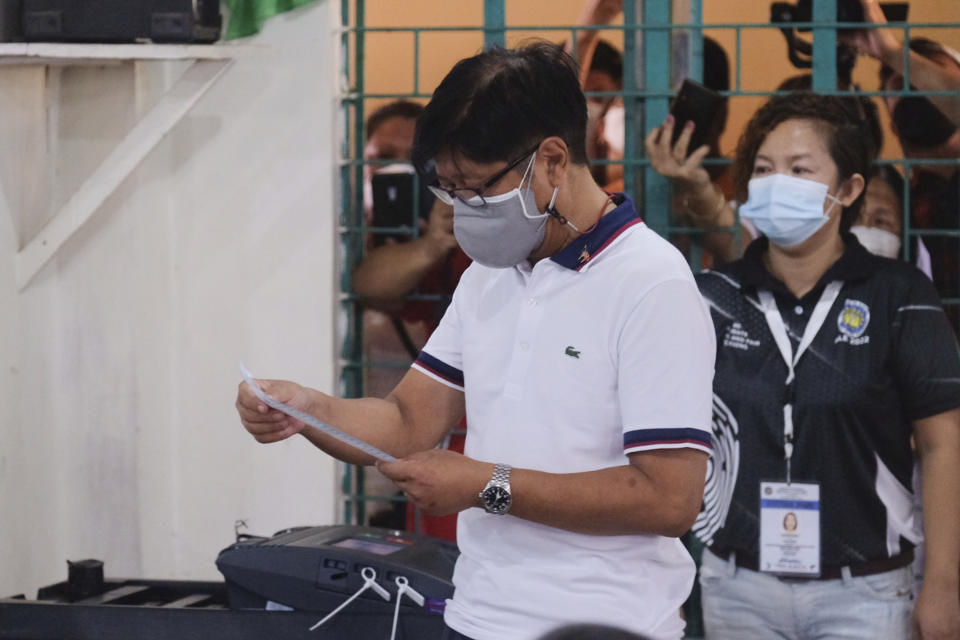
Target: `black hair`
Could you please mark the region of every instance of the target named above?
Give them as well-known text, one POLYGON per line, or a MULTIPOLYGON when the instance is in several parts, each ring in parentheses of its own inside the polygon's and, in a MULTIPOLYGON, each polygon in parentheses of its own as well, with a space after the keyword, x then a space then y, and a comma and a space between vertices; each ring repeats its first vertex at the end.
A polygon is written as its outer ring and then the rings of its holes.
POLYGON ((589 70, 606 73, 612 77, 618 86, 622 86, 623 72, 623 61, 622 54, 615 47, 605 40, 599 38, 596 43, 592 58, 590 63, 589 70))
POLYGON ((376 109, 368 116, 365 128, 367 141, 371 138, 379 127, 388 120, 395 117, 412 120, 417 120, 425 108, 420 104, 405 100, 397 100, 384 105, 376 109))
MULTIPOLYGON (((748 197, 748 185, 759 148, 770 132, 783 122, 799 119, 812 121, 823 130, 823 139, 830 155, 837 167, 839 181, 845 181, 855 174, 860 174, 866 181, 875 150, 861 112, 854 105, 859 98, 834 96, 801 91, 773 97, 759 109, 749 121, 738 143, 733 171, 735 197, 741 202, 746 202, 748 197)), ((854 202, 843 209, 840 227, 841 232, 846 232, 857 217, 864 199, 865 188, 854 202)))
POLYGON ((728 57, 724 49, 717 41, 705 35, 703 39, 703 85, 715 91, 728 91, 730 87, 730 69, 728 57))
MULTIPOLYGON (((841 95, 840 97, 850 101, 850 107, 860 113, 863 119, 873 147, 872 158, 877 158, 882 150, 884 139, 884 134, 879 115, 879 109, 874 101, 866 97, 857 95, 845 96, 841 95)), ((776 91, 812 91, 812 76, 809 72, 789 77, 777 86, 776 91)), ((853 86, 858 91, 859 87, 853 86)))
POLYGON ((873 166, 868 179, 879 178, 885 182, 894 192, 901 208, 904 206, 905 182, 903 175, 895 168, 888 164, 878 165, 873 166))
POLYGON ((812 74, 808 73, 796 74, 798 75, 791 76, 784 80, 776 87, 776 91, 812 91, 812 74))
POLYGON ((579 86, 576 62, 557 45, 541 41, 516 49, 494 47, 457 63, 441 82, 417 122, 412 155, 413 163, 421 172, 429 174, 431 162, 439 154, 449 152, 479 163, 511 161, 547 137, 557 136, 564 140, 574 163, 583 165, 587 163, 585 139, 587 117, 586 100, 579 86))

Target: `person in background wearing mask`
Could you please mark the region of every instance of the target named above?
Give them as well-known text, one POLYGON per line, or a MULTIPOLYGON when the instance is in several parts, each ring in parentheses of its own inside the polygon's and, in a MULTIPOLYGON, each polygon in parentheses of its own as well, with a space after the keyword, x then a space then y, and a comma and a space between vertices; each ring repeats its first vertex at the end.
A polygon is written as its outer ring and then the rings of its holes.
POLYGON ((625 124, 625 108, 622 98, 616 98, 601 115, 596 125, 594 135, 596 142, 596 155, 592 157, 605 163, 593 165, 593 173, 598 182, 608 192, 623 191, 624 186, 625 124))
MULTIPOLYGON (((426 221, 420 221, 421 233, 414 239, 385 238, 381 242, 376 238, 352 274, 354 291, 369 308, 410 316, 411 321, 421 320, 425 311, 419 307, 437 305, 411 305, 405 298, 424 282, 447 281, 445 294, 451 293, 460 275, 470 261, 459 251, 453 232, 452 207, 436 200, 426 221)), ((367 120, 367 142, 364 149, 365 218, 368 226, 373 224, 372 211, 373 205, 372 178, 376 172, 406 167, 413 172, 410 157, 416 120, 423 109, 421 105, 405 101, 395 101, 375 110, 367 120)), ((444 310, 431 308, 428 313, 434 325, 444 310)), ((425 293, 440 293, 438 284, 425 293)))
MULTIPOLYGON (((904 47, 891 28, 860 29, 845 37, 863 54, 881 61, 880 81, 882 91, 904 90, 904 62, 908 60, 911 89, 929 91, 955 91, 957 95, 918 96, 906 97, 888 96, 883 99, 891 115, 893 131, 899 140, 905 157, 913 159, 930 158, 941 163, 915 164, 907 172, 910 186, 911 226, 915 229, 960 230, 960 80, 960 53, 939 43, 923 38, 912 38, 909 44, 909 55, 905 56, 904 47)), ((960 238, 932 234, 922 236, 931 256, 934 283, 942 298, 960 297, 960 238)), ((881 25, 887 24, 877 0, 861 0, 866 21, 881 25)), ((960 328, 960 312, 954 305, 947 308, 955 332, 960 328)))
MULTIPOLYGON (((860 213, 850 230, 867 250, 876 255, 894 259, 903 257, 903 212, 905 187, 902 175, 892 165, 875 165, 872 170, 866 188, 864 203, 860 213)), ((922 238, 915 235, 911 240, 910 255, 915 266, 933 280, 931 257, 922 238)))
MULTIPOLYGON (((600 37, 600 31, 593 29, 577 30, 564 44, 565 52, 575 56, 578 63, 581 88, 587 95, 587 114, 586 154, 590 160, 607 160, 613 164, 601 163, 591 165, 591 171, 597 184, 604 185, 619 180, 622 186, 622 164, 618 164, 623 158, 623 102, 615 95, 591 95, 622 91, 623 69, 622 54, 611 44, 600 37), (616 131, 615 121, 620 118, 619 148, 616 137, 611 138, 606 130, 611 127, 616 131)), ((577 21, 578 26, 598 26, 610 24, 623 11, 623 0, 587 0, 577 21)))
MULTIPOLYGON (((426 221, 420 220, 420 234, 415 238, 372 235, 363 258, 352 271, 353 290, 364 307, 364 350, 368 361, 413 360, 439 321, 458 281, 471 260, 458 247, 453 232, 453 211, 448 204, 435 200, 426 221), (417 291, 426 295, 438 296, 439 300, 409 300, 408 296, 417 291)), ((416 121, 424 109, 421 104, 400 100, 384 105, 373 111, 367 119, 364 158, 365 223, 373 226, 373 176, 378 172, 409 168, 416 121)), ((412 506, 395 503, 397 508, 391 507, 372 513, 370 525, 412 530, 453 541, 456 533, 456 515, 432 516, 418 513, 412 506)), ((365 381, 366 394, 379 397, 387 394, 399 380, 396 370, 374 367, 369 368, 365 381)), ((461 424, 451 435, 446 446, 462 453, 465 425, 461 424)), ((415 214, 410 211, 411 225, 415 214)))
MULTIPOLYGON (((868 184, 863 208, 850 230, 867 250, 874 254, 893 259, 902 258, 904 180, 900 173, 890 165, 879 165, 874 167, 868 184)), ((922 536, 922 467, 917 460, 914 466, 912 480, 914 511, 914 529, 922 536)), ((932 279, 930 256, 921 237, 913 237, 911 256, 915 256, 914 265, 932 279)), ((915 580, 915 593, 919 593, 922 586, 925 563, 924 543, 921 539, 914 548, 915 558, 912 566, 915 580)))
MULTIPOLYGON (((622 177, 623 141, 623 102, 618 96, 588 96, 587 149, 589 158, 607 160, 608 164, 599 164, 591 165, 591 171, 598 184, 605 185, 622 177), (619 147, 616 138, 610 138, 610 131, 617 132, 616 122, 619 118, 619 147)), ((585 92, 618 92, 622 90, 622 54, 612 45, 603 39, 597 39, 589 59, 588 72, 584 78, 582 87, 585 92)))
POLYGON ((864 202, 858 217, 854 220, 850 230, 867 250, 876 255, 896 259, 901 256, 903 225, 903 178, 891 165, 878 165, 873 167, 867 182, 864 202))
MULTIPOLYGON (((677 537, 689 529, 699 509, 710 446, 709 428, 714 340, 708 312, 682 255, 641 222, 629 197, 604 193, 591 177, 585 151, 586 106, 573 60, 554 44, 540 43, 514 50, 494 48, 458 62, 439 85, 416 126, 413 164, 436 177, 430 184, 437 197, 453 206, 455 238, 473 262, 461 278, 445 316, 410 370, 387 398, 338 399, 286 380, 259 381, 265 392, 399 458, 376 466, 428 513, 459 513, 455 593, 445 607, 446 639, 528 640, 566 622, 610 623, 658 640, 678 640, 684 631, 679 609, 690 591, 696 568, 677 537), (464 455, 434 447, 466 413, 469 425, 464 455)), ((244 382, 238 390, 237 407, 245 428, 260 442, 275 442, 299 433, 327 453, 354 464, 373 464, 375 459, 265 406, 244 382)))
POLYGON ((693 529, 707 545, 699 575, 707 638, 911 638, 911 611, 916 637, 956 640, 960 630, 960 360, 955 339, 931 282, 912 265, 871 255, 846 231, 859 212, 871 160, 871 145, 860 114, 847 99, 800 92, 770 99, 750 120, 738 145, 733 174, 741 213, 764 234, 750 245, 742 259, 696 278, 711 309, 717 340, 714 410, 715 455, 709 467, 703 510, 693 529), (923 464, 927 578, 914 604, 911 563, 918 536, 913 526, 911 435, 923 464), (787 511, 797 513, 796 534, 784 535, 782 524, 787 511))
MULTIPOLYGON (((703 164, 704 160, 715 160, 723 157, 720 148, 720 139, 725 129, 728 116, 728 102, 725 97, 721 106, 714 115, 705 139, 706 143, 697 149, 689 149, 694 127, 693 121, 687 123, 675 145, 671 145, 675 122, 671 114, 662 125, 651 128, 645 140, 646 151, 654 170, 670 180, 673 190, 674 211, 678 214, 681 222, 706 227, 723 226, 729 213, 729 226, 733 225, 733 214, 729 203, 733 194, 732 182, 729 164, 703 164)), ((703 85, 716 92, 728 91, 730 87, 729 61, 723 47, 710 37, 703 37, 703 85)), ((704 267, 723 264, 735 259, 734 236, 728 231, 714 231, 704 235, 705 260, 704 267)), ((684 252, 690 241, 689 233, 671 238, 684 252)))
MULTIPOLYGON (((609 191, 622 191, 624 183, 622 162, 625 148, 625 109, 622 99, 613 97, 588 101, 588 156, 592 159, 601 159, 608 163, 594 166, 594 178, 609 191)), ((576 32, 577 55, 581 70, 581 81, 584 91, 618 91, 622 89, 622 58, 618 52, 598 37, 598 31, 589 29, 576 32), (610 62, 612 55, 608 50, 616 54, 616 83, 609 81, 603 71, 614 68, 610 62)), ((684 157, 678 157, 676 166, 661 161, 653 166, 662 174, 672 179, 676 190, 677 201, 692 209, 702 209, 704 196, 698 190, 706 184, 715 185, 722 195, 731 196, 731 186, 727 165, 712 164, 696 175, 689 175, 679 170, 684 157)), ((703 39, 703 84, 714 91, 728 91, 730 86, 729 60, 722 46, 712 38, 706 35, 703 39)), ((608 25, 623 12, 623 0, 588 0, 578 21, 580 25, 608 25)), ((699 167, 705 158, 713 159, 722 157, 719 147, 719 141, 725 129, 728 115, 728 106, 725 100, 712 122, 705 150, 692 150, 698 157, 690 163, 699 167)), ((709 205, 717 205, 717 197, 709 198, 709 205)), ((689 144, 690 135, 686 135, 684 150, 689 144)))
MULTIPOLYGON (((890 165, 875 165, 871 170, 859 215, 849 230, 867 250, 876 255, 892 258, 901 258, 903 223, 904 181, 899 172, 890 165)), ((690 221, 707 229, 734 226, 736 202, 728 202, 712 213, 717 217, 690 215, 690 221)), ((879 122, 868 100, 850 97, 852 107, 862 112, 875 150, 882 146, 882 135, 879 122)), ((652 132, 648 149, 655 167, 672 162, 670 148, 663 144, 671 132, 666 129, 672 122, 664 124, 665 133, 652 132)), ((914 237, 910 254, 919 269, 932 278, 930 255, 921 238, 914 237)), ((711 244, 719 258, 717 265, 736 259, 739 255, 730 235, 725 233, 724 239, 713 239, 711 244)), ((811 84, 808 74, 794 77, 778 86, 777 91, 810 91, 811 84)), ((742 232, 741 244, 744 248, 761 234, 749 221, 741 218, 742 232)), ((673 169, 675 175, 689 176, 705 170, 694 158, 688 161, 682 171, 673 169)), ((677 143, 677 153, 681 153, 689 138, 685 135, 677 143)))
MULTIPOLYGON (((646 147, 652 168, 671 180, 674 190, 675 209, 686 223, 704 229, 703 242, 709 256, 709 261, 705 260, 704 267, 720 266, 738 258, 750 243, 759 235, 759 231, 748 221, 741 218, 739 238, 732 232, 725 230, 735 226, 738 221, 736 210, 738 205, 733 199, 733 185, 728 165, 703 165, 703 159, 721 157, 719 150, 719 138, 724 129, 727 114, 725 106, 713 122, 708 144, 694 151, 688 148, 694 130, 691 122, 671 147, 671 142, 675 124, 672 117, 650 131, 646 139, 646 147)), ((712 46, 715 52, 704 60, 704 79, 707 86, 717 91, 723 91, 729 88, 726 56, 715 41, 712 46)), ((868 100, 849 96, 852 106, 860 112, 865 120, 875 157, 882 145, 883 136, 875 105, 868 100)), ((801 74, 787 79, 777 87, 776 91, 810 91, 812 84, 811 74, 801 74)), ((709 51, 705 37, 705 53, 709 51)))

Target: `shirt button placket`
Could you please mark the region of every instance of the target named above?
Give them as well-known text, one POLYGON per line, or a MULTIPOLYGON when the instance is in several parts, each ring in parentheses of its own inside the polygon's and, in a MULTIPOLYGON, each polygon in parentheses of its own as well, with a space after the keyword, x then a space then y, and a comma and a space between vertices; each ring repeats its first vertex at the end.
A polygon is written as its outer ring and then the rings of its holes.
POLYGON ((522 394, 532 357, 532 347, 534 343, 537 328, 539 325, 542 308, 537 296, 529 296, 526 301, 520 308, 514 350, 511 356, 504 387, 504 394, 508 397, 519 399, 522 394))

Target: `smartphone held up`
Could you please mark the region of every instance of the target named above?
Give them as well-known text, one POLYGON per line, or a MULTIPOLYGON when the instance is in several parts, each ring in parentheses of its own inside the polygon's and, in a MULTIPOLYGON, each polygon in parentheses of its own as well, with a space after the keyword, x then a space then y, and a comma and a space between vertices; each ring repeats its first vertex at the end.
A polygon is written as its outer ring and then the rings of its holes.
POLYGON ((374 231, 375 244, 382 244, 387 237, 402 238, 411 236, 415 226, 428 219, 434 199, 424 181, 410 164, 401 163, 386 166, 372 176, 372 193, 373 197, 372 218, 373 227, 385 229, 381 232, 374 231))
POLYGON ((711 128, 721 115, 724 101, 724 97, 718 93, 693 80, 685 78, 677 95, 671 104, 670 113, 674 119, 674 125, 671 146, 676 144, 688 122, 694 122, 694 129, 687 150, 688 155, 707 143, 711 128))

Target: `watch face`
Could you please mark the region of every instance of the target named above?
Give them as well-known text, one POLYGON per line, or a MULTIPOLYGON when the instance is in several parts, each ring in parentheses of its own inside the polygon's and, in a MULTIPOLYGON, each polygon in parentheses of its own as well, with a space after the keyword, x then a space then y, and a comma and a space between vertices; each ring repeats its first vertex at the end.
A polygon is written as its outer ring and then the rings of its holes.
POLYGON ((510 506, 512 502, 512 495, 503 487, 494 485, 485 489, 483 493, 483 499, 487 510, 493 513, 504 513, 510 506))

